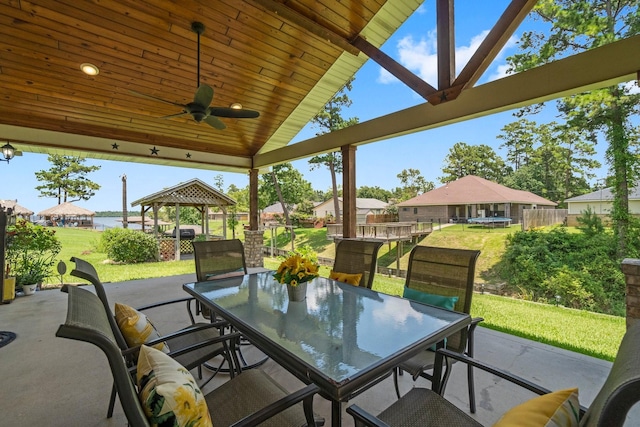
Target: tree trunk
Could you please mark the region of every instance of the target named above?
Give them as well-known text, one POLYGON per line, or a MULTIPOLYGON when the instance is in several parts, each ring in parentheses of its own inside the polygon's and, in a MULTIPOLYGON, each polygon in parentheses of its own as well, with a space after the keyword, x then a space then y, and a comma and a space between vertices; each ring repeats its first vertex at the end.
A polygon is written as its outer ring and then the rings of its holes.
MULTIPOLYGON (((615 225, 615 231, 617 235, 618 245, 618 258, 622 260, 626 255, 628 232, 630 219, 629 208, 629 190, 628 185, 629 175, 629 171, 632 166, 631 156, 629 152, 629 142, 626 135, 623 113, 621 110, 622 106, 617 102, 613 102, 611 108, 611 120, 607 132, 610 146, 607 154, 612 165, 614 183, 613 187, 615 195, 611 215, 615 225)), ((619 99, 619 89, 613 88, 612 92, 614 99, 619 99)))
POLYGON ((124 229, 128 228, 128 219, 127 198, 127 188, 126 183, 127 177, 123 173, 122 178, 122 225, 124 229))
POLYGON ((287 207, 283 199, 282 193, 276 176, 275 172, 271 173, 274 186, 274 187, 278 196, 279 201, 283 209, 283 213, 285 217, 285 224, 287 225, 291 225, 288 208, 287 207))

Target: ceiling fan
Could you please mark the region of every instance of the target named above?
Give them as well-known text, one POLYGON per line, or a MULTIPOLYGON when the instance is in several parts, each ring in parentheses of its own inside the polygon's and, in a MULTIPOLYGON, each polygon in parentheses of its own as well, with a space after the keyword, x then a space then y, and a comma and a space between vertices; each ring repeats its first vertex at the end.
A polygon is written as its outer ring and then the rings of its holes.
POLYGON ((193 22, 191 28, 197 35, 197 88, 193 102, 186 104, 181 104, 133 91, 129 91, 138 96, 162 102, 180 107, 184 110, 179 113, 161 117, 167 119, 187 115, 191 115, 196 122, 204 122, 217 129, 221 130, 226 128, 225 124, 218 117, 229 118, 255 118, 259 117, 259 112, 245 109, 241 107, 220 107, 210 106, 214 93, 213 88, 205 84, 200 84, 200 36, 205 30, 204 24, 197 22, 193 22))

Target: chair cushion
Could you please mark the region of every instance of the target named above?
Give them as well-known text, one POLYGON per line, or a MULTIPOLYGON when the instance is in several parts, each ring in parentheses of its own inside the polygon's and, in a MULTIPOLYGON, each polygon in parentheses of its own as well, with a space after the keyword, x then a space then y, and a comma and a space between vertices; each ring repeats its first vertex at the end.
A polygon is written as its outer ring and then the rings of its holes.
MULTIPOLYGON (((115 303, 115 314, 116 322, 129 347, 137 346, 161 337, 158 332, 146 315, 127 305, 115 303)), ((153 347, 166 353, 170 351, 169 347, 165 342, 154 345, 153 347)))
POLYGON ((529 400, 513 408, 504 414, 502 418, 493 427, 506 427, 510 426, 529 427, 577 427, 579 424, 579 413, 578 388, 572 388, 558 391, 537 397, 529 400))
POLYGON ((205 398, 190 372, 176 361, 169 356, 156 349, 142 345, 138 356, 137 371, 137 379, 139 391, 139 398, 149 421, 151 425, 201 427, 212 426, 211 420, 205 398))
MULTIPOLYGON (((433 294, 431 294, 414 289, 405 287, 403 293, 403 298, 405 298, 443 308, 450 310, 454 309, 455 305, 459 298, 456 296, 450 296, 450 297, 433 294)), ((429 350, 436 351, 437 345, 432 345, 429 350)), ((445 337, 444 342, 444 346, 446 347, 447 340, 445 337)))
POLYGON ((431 294, 414 289, 405 287, 403 293, 403 297, 409 299, 420 302, 436 306, 450 310, 453 310, 459 298, 456 296, 444 296, 433 294, 431 294))
POLYGON ((357 286, 359 286, 361 279, 363 275, 362 273, 356 274, 352 274, 336 272, 331 270, 329 277, 330 279, 357 286))

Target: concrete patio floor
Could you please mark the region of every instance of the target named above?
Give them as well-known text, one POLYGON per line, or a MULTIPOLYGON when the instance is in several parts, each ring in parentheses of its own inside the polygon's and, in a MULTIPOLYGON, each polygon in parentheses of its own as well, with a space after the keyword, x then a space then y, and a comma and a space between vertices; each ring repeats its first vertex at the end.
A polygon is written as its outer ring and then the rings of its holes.
MULTIPOLYGON (((39 425, 56 426, 125 426, 126 420, 118 402, 112 420, 105 417, 112 382, 106 358, 94 345, 54 337, 58 326, 65 321, 67 295, 57 290, 45 290, 31 296, 19 297, 10 304, 0 305, 0 330, 17 333, 17 339, 0 349, 0 425, 15 426, 39 425)), ((579 387, 581 405, 588 406, 604 381, 612 363, 479 327, 477 332, 476 357, 529 379, 550 389, 579 387)), ((111 303, 122 302, 133 306, 185 296, 181 284, 195 280, 195 273, 158 279, 152 279, 106 284, 106 289, 111 303)), ((485 425, 492 425, 505 410, 529 398, 533 395, 492 376, 476 371, 476 395, 478 410, 474 417, 485 425)), ((396 400, 392 379, 388 378, 351 401, 376 414, 396 400)), ((161 333, 175 330, 189 322, 183 304, 178 307, 148 313, 161 333)), ((459 407, 468 410, 466 371, 463 367, 455 366, 445 396, 459 407)), ((292 391, 302 386, 298 380, 271 360, 261 367, 292 391)), ((326 418, 330 426, 330 403, 321 397, 315 397, 315 410, 326 418)), ((415 385, 409 376, 402 377, 401 390, 405 392, 415 385)), ((226 378, 221 375, 204 388, 204 392, 226 378)), ((343 425, 353 426, 352 418, 344 413, 343 425)), ((430 387, 429 382, 418 380, 415 384, 430 387)))

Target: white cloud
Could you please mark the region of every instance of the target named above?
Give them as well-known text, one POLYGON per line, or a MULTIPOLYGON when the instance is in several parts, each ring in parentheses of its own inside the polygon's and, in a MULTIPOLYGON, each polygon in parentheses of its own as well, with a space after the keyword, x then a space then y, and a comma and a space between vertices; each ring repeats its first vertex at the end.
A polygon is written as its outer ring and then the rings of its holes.
MULTIPOLYGON (((397 44, 398 54, 394 57, 405 67, 415 73, 425 81, 433 86, 437 86, 437 35, 434 29, 424 37, 417 41, 411 36, 404 37, 397 44)), ((489 30, 485 30, 471 39, 468 45, 458 46, 455 51, 456 63, 456 73, 459 73, 476 51, 489 32, 489 30)), ((504 62, 506 55, 505 51, 515 46, 517 42, 516 37, 510 37, 504 47, 497 56, 494 62, 495 71, 488 77, 489 81, 507 76, 508 65, 504 63, 496 65, 496 61, 504 62)), ((381 66, 377 81, 385 85, 399 81, 381 66)))
POLYGON ((637 80, 633 80, 628 82, 623 85, 629 92, 629 94, 638 94, 640 93, 640 89, 639 84, 637 80))

